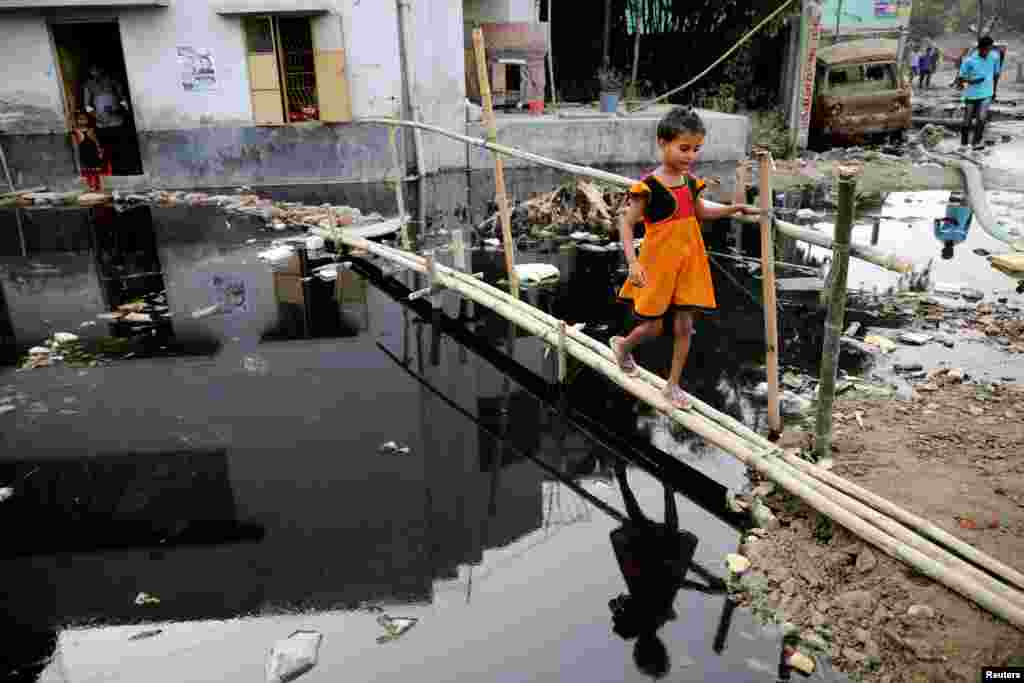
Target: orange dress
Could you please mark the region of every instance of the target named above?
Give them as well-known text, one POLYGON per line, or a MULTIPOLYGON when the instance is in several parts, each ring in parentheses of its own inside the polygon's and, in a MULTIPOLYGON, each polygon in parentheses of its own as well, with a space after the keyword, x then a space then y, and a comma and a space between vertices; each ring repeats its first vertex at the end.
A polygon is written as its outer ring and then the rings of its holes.
POLYGON ((652 174, 630 188, 631 196, 646 196, 647 203, 644 212, 645 237, 639 255, 639 261, 647 276, 647 286, 637 287, 628 279, 620 291, 620 299, 631 300, 637 317, 649 319, 660 318, 671 309, 717 309, 708 258, 695 211, 695 201, 706 185, 702 180, 694 178, 680 187, 668 188, 652 174), (691 184, 695 190, 691 196, 691 184))

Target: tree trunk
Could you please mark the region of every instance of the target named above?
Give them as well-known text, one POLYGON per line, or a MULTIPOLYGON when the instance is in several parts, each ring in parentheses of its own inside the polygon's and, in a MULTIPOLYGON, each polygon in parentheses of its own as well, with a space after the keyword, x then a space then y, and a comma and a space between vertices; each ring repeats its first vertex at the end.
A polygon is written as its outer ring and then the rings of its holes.
POLYGON ((612 6, 612 0, 605 0, 604 13, 603 55, 602 65, 608 66, 610 62, 610 40, 611 28, 612 6))

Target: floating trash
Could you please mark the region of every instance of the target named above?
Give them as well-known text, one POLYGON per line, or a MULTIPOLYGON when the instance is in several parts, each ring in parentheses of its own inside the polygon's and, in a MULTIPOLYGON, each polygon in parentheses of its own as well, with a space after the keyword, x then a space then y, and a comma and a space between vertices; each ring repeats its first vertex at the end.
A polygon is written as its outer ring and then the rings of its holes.
POLYGON ((162 633, 162 629, 153 629, 139 632, 129 637, 129 641, 134 641, 146 639, 156 636, 162 633))
POLYGON ((294 632, 286 639, 280 641, 274 645, 268 658, 266 673, 266 682, 271 683, 287 683, 296 679, 308 672, 316 666, 318 659, 318 652, 323 637, 320 632, 309 630, 300 630, 294 632))
POLYGON ((139 592, 134 601, 136 605, 140 606, 147 605, 153 605, 160 604, 161 600, 157 597, 144 592, 139 592))
POLYGON ((199 319, 213 315, 220 312, 222 304, 218 303, 192 312, 190 316, 194 319, 199 319))
POLYGON ((251 355, 245 357, 243 361, 243 368, 248 372, 260 375, 266 375, 269 371, 269 364, 259 356, 251 355))
POLYGON ((411 448, 407 446, 401 445, 394 441, 390 441, 379 445, 378 452, 382 454, 395 455, 407 455, 411 453, 411 448))
POLYGON ((377 623, 385 629, 386 633, 376 639, 378 644, 394 641, 406 633, 418 623, 418 618, 405 618, 401 617, 395 618, 385 614, 381 614, 377 619, 377 623))
POLYGON ((13 497, 14 493, 14 489, 11 487, 2 487, 0 490, 0 503, 5 502, 9 499, 13 497))

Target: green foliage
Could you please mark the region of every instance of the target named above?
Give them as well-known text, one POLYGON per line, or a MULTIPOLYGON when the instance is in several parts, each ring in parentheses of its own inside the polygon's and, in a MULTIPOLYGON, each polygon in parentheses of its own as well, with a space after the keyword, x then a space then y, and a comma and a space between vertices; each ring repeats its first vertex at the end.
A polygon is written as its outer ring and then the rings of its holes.
POLYGON ((752 141, 754 145, 769 149, 775 158, 782 159, 791 157, 793 152, 791 137, 784 118, 780 111, 754 111, 751 116, 752 124, 752 141))
POLYGON ((717 87, 698 90, 694 98, 695 104, 699 108, 726 113, 735 113, 737 109, 736 88, 735 84, 727 82, 723 82, 717 87))
POLYGON ((814 537, 819 543, 826 544, 831 541, 834 534, 834 524, 831 519, 823 515, 819 514, 817 517, 815 528, 813 533, 814 537))

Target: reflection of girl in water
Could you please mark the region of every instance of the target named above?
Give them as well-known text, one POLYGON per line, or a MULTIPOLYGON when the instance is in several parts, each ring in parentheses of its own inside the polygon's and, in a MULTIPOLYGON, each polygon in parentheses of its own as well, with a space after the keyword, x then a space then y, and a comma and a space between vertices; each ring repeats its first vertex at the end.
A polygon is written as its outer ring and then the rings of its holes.
POLYGON ((691 532, 679 532, 677 510, 672 490, 664 486, 665 522, 659 525, 645 516, 628 484, 625 465, 620 462, 616 463, 615 469, 630 520, 611 533, 611 542, 629 592, 610 601, 614 632, 626 640, 636 638, 633 655, 637 668, 655 678, 663 678, 670 670, 670 655, 656 632, 666 623, 677 617, 672 605, 693 557, 698 540, 691 532))

